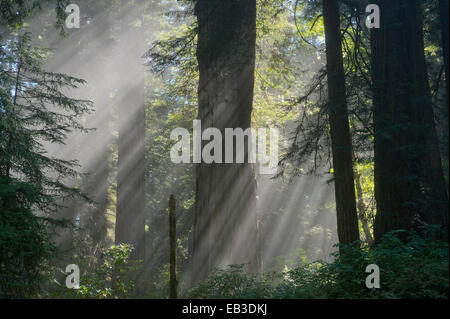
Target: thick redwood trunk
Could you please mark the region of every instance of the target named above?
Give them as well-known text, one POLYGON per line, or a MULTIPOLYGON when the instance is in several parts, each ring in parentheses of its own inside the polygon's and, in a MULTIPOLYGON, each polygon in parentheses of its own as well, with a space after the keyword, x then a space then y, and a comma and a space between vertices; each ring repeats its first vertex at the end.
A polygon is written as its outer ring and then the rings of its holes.
POLYGON ((325 30, 328 85, 329 104, 329 118, 333 160, 337 221, 337 230, 340 244, 345 244, 359 240, 359 233, 357 212, 356 207, 352 155, 352 149, 346 98, 345 77, 342 54, 341 42, 339 8, 337 0, 323 0, 323 13, 325 30))
POLYGON ((443 225, 448 228, 448 209, 446 205, 447 199, 435 126, 424 53, 422 22, 418 2, 409 0, 395 1, 380 0, 376 2, 381 8, 381 29, 372 29, 371 42, 373 60, 372 65, 374 92, 375 169, 375 195, 377 202, 377 213, 374 230, 375 239, 378 243, 386 232, 396 229, 412 229, 424 222, 443 225))
MULTIPOLYGON (((254 80, 256 25, 256 0, 199 0, 196 5, 196 13, 198 20, 198 41, 197 56, 199 65, 200 77, 198 92, 199 104, 198 119, 201 120, 202 130, 211 127, 219 128, 225 138, 225 128, 250 128, 251 120, 254 80)), ((256 201, 256 182, 252 165, 248 163, 235 164, 201 163, 196 166, 196 207, 194 245, 194 265, 192 275, 194 282, 204 279, 214 267, 251 262, 250 269, 258 270, 260 266, 260 257, 258 239, 256 201)))

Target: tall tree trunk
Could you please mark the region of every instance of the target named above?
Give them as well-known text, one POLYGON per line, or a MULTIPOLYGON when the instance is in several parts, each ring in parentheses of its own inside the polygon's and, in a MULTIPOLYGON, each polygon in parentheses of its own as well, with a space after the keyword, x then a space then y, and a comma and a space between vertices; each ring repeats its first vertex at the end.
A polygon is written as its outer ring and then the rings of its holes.
MULTIPOLYGON (((91 154, 91 159, 92 163, 88 166, 89 175, 84 178, 82 188, 84 193, 89 195, 95 202, 95 206, 89 203, 85 203, 81 219, 83 224, 88 230, 89 235, 92 239, 94 245, 104 245, 107 240, 108 223, 107 218, 107 210, 109 202, 108 197, 108 193, 109 183, 108 178, 110 173, 109 164, 111 153, 109 149, 108 144, 111 140, 104 128, 100 128, 91 137, 92 141, 98 145, 86 145, 87 147, 92 146, 90 149, 99 149, 98 153, 91 154)), ((110 119, 106 118, 103 120, 107 121, 110 119)))
MULTIPOLYGON (((117 178, 117 198, 115 236, 116 244, 125 243, 132 244, 135 249, 131 258, 144 260, 145 250, 145 144, 145 120, 144 89, 144 69, 141 57, 144 51, 141 36, 142 30, 131 27, 132 21, 128 21, 127 29, 118 40, 122 42, 120 46, 123 60, 128 62, 128 68, 122 68, 120 76, 122 84, 119 91, 119 95, 121 99, 119 107, 118 173, 117 178)), ((131 17, 137 18, 138 14, 130 14, 131 17)))
POLYGON ((170 294, 169 299, 177 299, 177 288, 178 284, 177 275, 177 254, 176 225, 175 204, 176 204, 174 195, 170 195, 169 206, 169 244, 170 252, 169 257, 170 271, 169 275, 170 287, 170 294))
MULTIPOLYGON (((84 149, 90 150, 83 155, 83 166, 89 174, 83 177, 82 184, 82 191, 95 201, 95 205, 86 202, 81 214, 81 224, 86 227, 95 247, 110 245, 108 238, 108 228, 107 209, 110 204, 108 190, 109 192, 110 161, 112 154, 110 146, 113 141, 113 136, 110 128, 111 116, 111 105, 107 99, 105 102, 105 96, 108 96, 110 87, 106 85, 104 74, 111 71, 111 58, 112 50, 107 50, 109 54, 93 57, 85 63, 86 69, 92 71, 87 74, 87 82, 96 84, 91 92, 91 99, 96 109, 95 114, 88 119, 86 127, 96 127, 95 131, 90 133, 81 140, 84 149)), ((90 24, 89 39, 81 38, 81 35, 73 34, 77 37, 70 42, 74 45, 73 55, 91 41, 99 42, 102 46, 107 47, 111 44, 113 20, 110 13, 99 19, 93 18, 90 24)), ((86 14, 91 17, 95 17, 98 9, 89 7, 86 14)), ((85 60, 86 56, 78 56, 78 61, 85 60)))
POLYGON ((446 97, 447 109, 449 109, 449 0, 439 0, 440 17, 441 23, 442 39, 442 43, 444 63, 446 82, 446 97))
POLYGON ((386 232, 396 229, 415 229, 418 225, 417 221, 442 225, 447 230, 448 223, 447 195, 443 175, 425 60, 422 24, 420 8, 416 0, 400 1, 380 0, 375 2, 381 7, 381 28, 371 30, 372 69, 373 75, 375 149, 375 195, 377 202, 377 212, 374 228, 375 239, 378 243, 386 232))
MULTIPOLYGON (((254 81, 256 26, 256 0, 199 0, 196 4, 195 12, 198 20, 198 39, 197 56, 200 74, 198 93, 199 105, 198 117, 201 121, 202 130, 212 126, 219 129, 224 137, 226 128, 240 128, 244 130, 250 127, 251 121, 254 81)), ((196 165, 196 206, 194 244, 194 264, 192 276, 193 282, 204 279, 214 267, 250 262, 250 270, 259 270, 261 263, 258 234, 258 223, 256 205, 256 181, 253 168, 245 155, 245 163, 237 164, 201 163, 196 165)))
MULTIPOLYGON (((447 114, 447 121, 444 122, 443 129, 445 138, 443 139, 447 141, 444 149, 442 151, 443 163, 449 163, 448 144, 448 131, 449 133, 448 119, 450 115, 450 107, 449 84, 449 44, 449 0, 440 0, 439 2, 441 29, 442 44, 445 75, 446 92, 445 99, 447 114)), ((444 174, 448 177, 449 173, 448 166, 444 166, 444 174)), ((448 179, 447 177, 446 183, 447 189, 448 193, 448 179)))
POLYGON ((354 180, 352 160, 352 146, 350 134, 348 114, 346 98, 345 77, 342 54, 340 27, 339 7, 337 0, 323 0, 323 14, 325 30, 326 49, 329 103, 328 101, 330 130, 332 148, 337 218, 337 231, 340 244, 346 244, 354 241, 359 240, 359 233, 357 212, 356 208, 354 180))

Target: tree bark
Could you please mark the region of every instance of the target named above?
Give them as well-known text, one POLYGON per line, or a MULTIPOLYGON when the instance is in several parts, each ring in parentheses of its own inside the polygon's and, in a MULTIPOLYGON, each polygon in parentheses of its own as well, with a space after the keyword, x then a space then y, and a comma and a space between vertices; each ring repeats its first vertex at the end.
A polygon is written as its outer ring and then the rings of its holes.
POLYGON ((359 236, 358 219, 356 207, 352 154, 352 146, 350 134, 348 114, 346 98, 345 77, 342 54, 340 26, 339 8, 337 0, 323 0, 323 14, 325 30, 328 84, 329 108, 329 118, 333 160, 337 221, 337 231, 340 244, 346 244, 354 241, 359 240, 359 236))
POLYGON ((170 195, 169 206, 169 230, 170 252, 170 279, 170 294, 169 299, 177 299, 177 287, 178 283, 176 270, 177 268, 177 260, 176 249, 177 245, 176 236, 176 226, 175 203, 175 197, 172 195, 170 195))
MULTIPOLYGON (((144 78, 144 69, 141 57, 144 51, 143 42, 140 36, 143 31, 130 27, 119 40, 124 60, 128 62, 128 68, 121 70, 121 84, 119 111, 118 169, 117 178, 117 196, 115 238, 115 244, 126 243, 133 245, 135 249, 130 258, 137 260, 144 260, 145 249, 145 131, 144 78)), ((139 15, 129 15, 135 17, 139 15)))
MULTIPOLYGON (((256 23, 256 0, 199 0, 196 4, 195 12, 198 20, 198 41, 197 54, 200 76, 198 92, 199 106, 198 114, 203 130, 209 127, 216 127, 225 137, 225 128, 240 128, 244 130, 250 127, 253 95, 255 59, 256 23)), ((261 263, 258 234, 258 220, 256 206, 256 183, 253 166, 247 162, 239 164, 200 163, 196 165, 196 208, 194 238, 194 263, 192 278, 194 283, 206 278, 213 268, 230 264, 250 263, 249 270, 259 270, 261 263)))
POLYGON ((442 39, 442 43, 444 63, 446 82, 446 98, 447 108, 449 111, 449 0, 439 0, 440 17, 441 23, 442 39))
POLYGON ((443 175, 427 73, 424 53, 423 32, 420 7, 416 0, 398 1, 379 0, 375 2, 381 7, 381 28, 371 30, 372 71, 374 103, 375 173, 375 195, 377 203, 377 212, 374 228, 375 241, 379 242, 386 232, 397 229, 413 230, 423 223, 439 224, 448 230, 448 220, 447 195, 443 175))

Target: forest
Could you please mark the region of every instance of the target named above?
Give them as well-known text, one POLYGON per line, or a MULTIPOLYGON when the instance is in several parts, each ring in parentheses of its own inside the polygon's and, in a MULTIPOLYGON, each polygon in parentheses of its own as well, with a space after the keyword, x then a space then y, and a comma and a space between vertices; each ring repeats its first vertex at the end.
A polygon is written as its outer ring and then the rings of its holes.
POLYGON ((449 0, 0 0, 0 299, 449 299, 449 119, 449 0))

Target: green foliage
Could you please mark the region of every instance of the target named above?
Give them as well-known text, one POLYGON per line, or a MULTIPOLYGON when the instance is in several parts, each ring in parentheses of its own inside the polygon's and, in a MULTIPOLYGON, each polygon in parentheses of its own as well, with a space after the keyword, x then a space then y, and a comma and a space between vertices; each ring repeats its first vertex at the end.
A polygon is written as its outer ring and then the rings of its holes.
POLYGON ((372 249, 359 242, 344 246, 340 246, 340 253, 333 254, 335 261, 331 263, 327 263, 320 261, 303 265, 293 269, 282 272, 268 273, 259 276, 252 274, 244 274, 242 266, 237 265, 231 266, 227 269, 220 269, 211 275, 208 280, 189 291, 189 297, 196 298, 314 298, 448 298, 449 294, 448 252, 448 244, 433 238, 437 229, 429 228, 422 237, 402 231, 394 231, 385 235, 381 243, 372 249), (365 284, 366 277, 370 275, 364 271, 368 264, 377 264, 380 269, 380 289, 368 289, 365 284), (398 237, 408 234, 408 239, 406 243, 398 237))
POLYGON ((273 258, 269 269, 275 271, 279 270, 283 270, 287 268, 295 268, 301 265, 308 263, 308 260, 306 252, 304 248, 298 248, 295 252, 291 253, 288 255, 283 255, 277 256, 273 258))
POLYGON ((244 265, 231 265, 224 269, 218 269, 214 271, 207 281, 201 283, 196 287, 190 290, 188 294, 190 298, 199 298, 203 299, 207 298, 216 299, 226 298, 239 299, 262 298, 271 298, 276 292, 273 282, 280 277, 278 273, 265 273, 260 279, 257 274, 245 274, 243 271, 244 265))
POLYGON ((49 243, 48 226, 63 226, 67 224, 63 219, 55 217, 62 206, 64 199, 75 196, 86 197, 69 184, 78 177, 76 161, 59 159, 47 153, 45 146, 51 144, 64 144, 67 135, 74 130, 86 131, 79 121, 80 117, 90 110, 90 101, 72 99, 62 92, 67 89, 75 88, 85 81, 62 74, 46 72, 42 67, 48 52, 32 46, 29 34, 22 34, 0 43, 0 258, 1 282, 0 295, 11 297, 33 297, 38 291, 39 284, 43 279, 43 274, 46 269, 45 264, 52 254, 53 246, 49 243))
POLYGON ((79 177, 76 170, 77 162, 73 160, 65 160, 49 155, 46 150, 45 143, 52 144, 64 144, 68 134, 74 131, 87 132, 80 122, 82 116, 91 111, 91 101, 69 98, 63 91, 69 89, 75 89, 85 81, 59 73, 46 72, 42 67, 49 51, 31 46, 31 36, 27 33, 4 42, 1 47, 3 53, 0 57, 0 111, 2 115, 0 119, 0 175, 9 177, 32 184, 35 190, 34 197, 29 200, 35 207, 47 213, 58 208, 56 201, 65 199, 74 195, 82 195, 77 189, 69 186, 67 181, 79 177))
POLYGON ((60 30, 61 35, 65 35, 64 27, 64 23, 66 16, 65 9, 70 2, 69 0, 47 0, 43 1, 39 0, 0 0, 0 27, 6 26, 11 28, 18 29, 24 26, 24 20, 38 10, 42 10, 43 2, 49 2, 55 5, 56 19, 55 27, 60 30))
POLYGON ((134 287, 133 278, 134 274, 138 271, 141 266, 138 261, 130 260, 130 255, 134 249, 130 244, 112 245, 101 253, 102 262, 99 266, 88 269, 85 268, 86 265, 81 260, 79 264, 80 270, 80 285, 78 289, 67 289, 64 284, 60 284, 58 289, 55 289, 50 297, 55 296, 59 298, 79 298, 86 299, 125 298, 131 296, 134 287))
POLYGON ((26 198, 32 197, 36 190, 30 185, 26 183, 12 182, 4 177, 0 177, 0 205, 1 209, 0 216, 0 298, 19 298, 34 297, 38 292, 41 284, 45 278, 41 273, 48 268, 46 261, 51 256, 54 251, 54 246, 50 243, 45 220, 41 218, 36 217, 27 205, 18 205, 5 208, 2 204, 8 201, 16 195, 20 194, 26 198))
POLYGON ((128 276, 135 270, 136 266, 133 262, 129 260, 130 255, 133 249, 132 245, 122 244, 117 246, 113 246, 106 250, 102 255, 104 261, 100 268, 95 270, 91 273, 80 278, 80 287, 77 291, 77 294, 83 298, 115 298, 126 297, 132 290, 134 285, 128 276))

